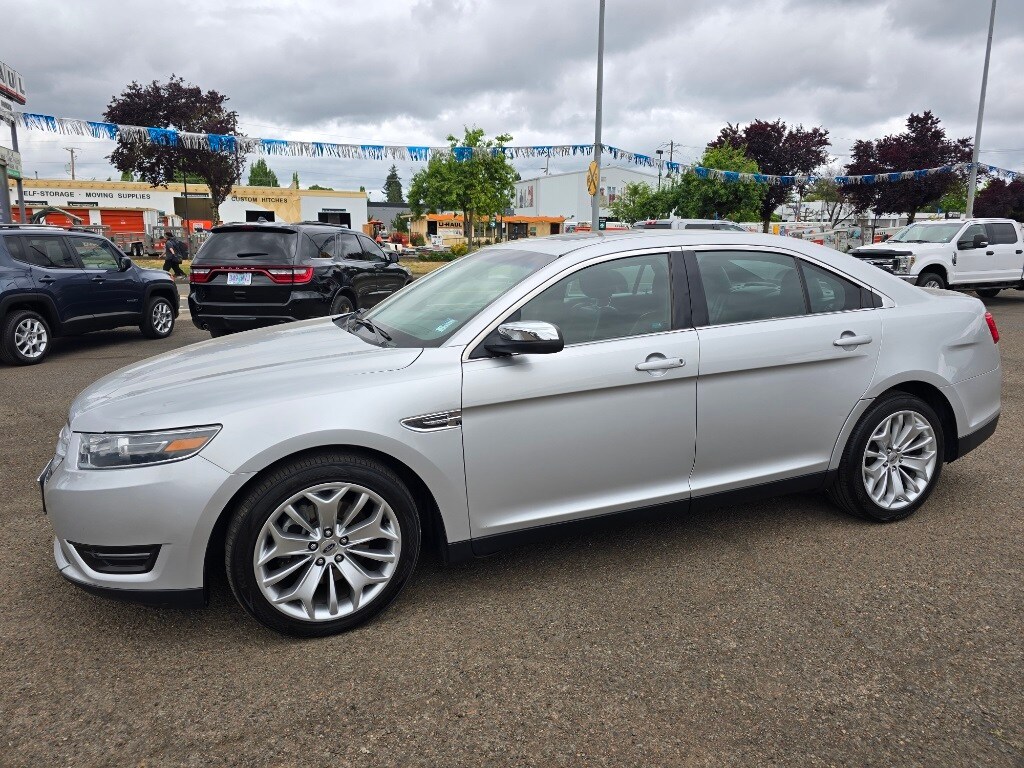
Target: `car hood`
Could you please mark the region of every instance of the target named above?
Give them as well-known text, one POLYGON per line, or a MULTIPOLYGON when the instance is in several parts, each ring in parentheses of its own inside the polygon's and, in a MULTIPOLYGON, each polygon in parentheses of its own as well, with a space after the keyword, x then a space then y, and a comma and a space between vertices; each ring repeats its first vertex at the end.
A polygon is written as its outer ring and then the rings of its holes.
POLYGON ((257 330, 195 344, 126 367, 100 379, 81 393, 71 407, 69 419, 73 431, 100 432, 165 429, 219 422, 232 412, 268 404, 277 405, 329 391, 338 391, 367 384, 355 377, 405 368, 413 363, 423 350, 377 347, 338 327, 330 318, 320 318, 257 330))
POLYGON ((909 255, 919 253, 926 250, 940 249, 949 245, 938 243, 907 243, 887 241, 879 243, 870 244, 858 247, 851 251, 851 255, 863 257, 868 256, 878 256, 909 255))

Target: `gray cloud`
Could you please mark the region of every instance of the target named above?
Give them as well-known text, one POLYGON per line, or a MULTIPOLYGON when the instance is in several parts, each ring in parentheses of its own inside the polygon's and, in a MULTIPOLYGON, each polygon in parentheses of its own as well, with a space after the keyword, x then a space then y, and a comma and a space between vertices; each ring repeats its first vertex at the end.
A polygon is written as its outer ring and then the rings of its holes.
MULTIPOLYGON (((86 4, 51 4, 44 13, 27 13, 23 2, 0 0, 0 16, 8 27, 1 56, 27 78, 31 111, 94 119, 129 81, 163 80, 172 73, 229 95, 247 134, 289 138, 434 144, 468 124, 512 134, 518 144, 592 141, 596 1, 421 0, 417 2, 261 2, 180 0, 171 12, 165 4, 100 0, 86 4)), ((829 128, 840 159, 853 141, 900 130, 909 111, 934 110, 954 137, 973 134, 989 0, 696 0, 608 0, 604 138, 607 143, 648 153, 671 139, 678 143, 676 159, 693 159, 724 123, 776 118, 829 128)), ((1024 2, 1001 0, 998 14, 981 157, 989 162, 1019 169, 1024 165, 1024 141, 1019 130, 1024 114, 1024 2)), ((43 177, 64 177, 65 146, 79 147, 82 177, 117 176, 104 159, 113 147, 103 141, 22 133, 26 169, 43 177)), ((385 162, 269 158, 282 183, 297 169, 304 183, 378 190, 388 167, 385 162)), ((524 176, 544 167, 535 160, 518 164, 524 176)), ((578 160, 552 162, 552 171, 581 166, 578 160)), ((407 162, 399 168, 406 183, 418 166, 407 162)))

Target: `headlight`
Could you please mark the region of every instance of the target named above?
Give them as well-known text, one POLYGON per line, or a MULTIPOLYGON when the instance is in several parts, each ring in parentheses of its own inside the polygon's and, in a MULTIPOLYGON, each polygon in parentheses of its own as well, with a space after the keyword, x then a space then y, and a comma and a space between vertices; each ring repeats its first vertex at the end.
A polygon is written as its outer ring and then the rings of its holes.
POLYGON ((86 470, 129 467, 165 463, 189 458, 199 453, 220 430, 220 425, 214 425, 172 431, 117 434, 82 434, 78 457, 78 468, 86 470))
POLYGON ((912 255, 902 255, 898 257, 898 271, 901 273, 908 273, 913 266, 916 258, 912 255))
POLYGON ((66 457, 69 447, 71 435, 70 426, 66 423, 59 432, 58 439, 55 450, 55 464, 60 462, 66 457))

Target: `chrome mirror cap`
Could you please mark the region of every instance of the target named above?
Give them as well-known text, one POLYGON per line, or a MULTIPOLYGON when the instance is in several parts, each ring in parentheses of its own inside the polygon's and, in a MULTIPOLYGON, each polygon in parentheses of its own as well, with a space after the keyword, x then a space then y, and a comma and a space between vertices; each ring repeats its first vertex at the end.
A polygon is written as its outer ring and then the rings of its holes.
POLYGON ((497 355, 526 354, 548 354, 561 351, 564 346, 564 340, 558 327, 551 323, 535 321, 512 321, 500 325, 495 333, 485 344, 485 348, 491 353, 497 355))

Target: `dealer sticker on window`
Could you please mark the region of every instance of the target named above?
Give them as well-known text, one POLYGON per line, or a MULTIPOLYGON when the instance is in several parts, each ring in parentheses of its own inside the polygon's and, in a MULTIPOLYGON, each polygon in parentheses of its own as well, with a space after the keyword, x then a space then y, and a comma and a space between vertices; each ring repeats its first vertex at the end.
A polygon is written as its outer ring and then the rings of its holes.
POLYGON ((449 318, 435 328, 435 332, 439 334, 444 332, 457 322, 457 320, 453 318, 449 318))

